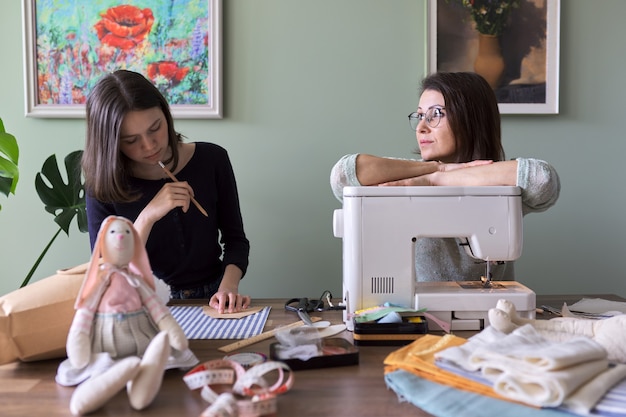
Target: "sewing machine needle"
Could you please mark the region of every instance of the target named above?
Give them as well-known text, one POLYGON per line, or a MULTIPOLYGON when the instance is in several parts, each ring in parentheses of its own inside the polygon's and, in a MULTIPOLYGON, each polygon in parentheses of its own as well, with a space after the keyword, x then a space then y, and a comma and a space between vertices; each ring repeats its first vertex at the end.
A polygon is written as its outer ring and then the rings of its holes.
POLYGON ((486 262, 486 274, 483 281, 483 287, 486 288, 490 288, 491 286, 491 274, 490 269, 491 263, 488 259, 486 262))

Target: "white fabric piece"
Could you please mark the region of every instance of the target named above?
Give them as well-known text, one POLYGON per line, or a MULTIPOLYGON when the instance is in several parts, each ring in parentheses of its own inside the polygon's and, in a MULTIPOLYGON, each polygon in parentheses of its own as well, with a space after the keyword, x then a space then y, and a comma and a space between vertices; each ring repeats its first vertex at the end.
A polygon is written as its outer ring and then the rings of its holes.
POLYGON ((322 352, 320 348, 317 344, 306 344, 295 346, 287 346, 279 344, 275 346, 275 351, 278 358, 282 360, 293 359, 298 359, 302 361, 305 361, 314 357, 321 356, 322 352))
POLYGON ((471 353, 469 360, 471 365, 482 370, 482 375, 493 381, 495 391, 504 396, 536 406, 549 407, 559 406, 567 396, 591 379, 608 368, 607 352, 599 344, 586 337, 578 337, 559 343, 549 341, 544 338, 530 325, 524 325, 498 341, 478 348, 471 353))
POLYGON ((490 326, 468 339, 466 343, 462 345, 448 348, 434 354, 434 357, 438 360, 445 360, 453 363, 467 371, 475 371, 479 370, 479 365, 475 363, 470 363, 470 358, 473 352, 479 348, 495 343, 503 339, 507 334, 497 330, 492 326, 490 326))
POLYGON ((521 367, 530 372, 535 372, 557 370, 582 363, 607 358, 607 353, 603 347, 589 338, 583 337, 578 337, 559 343, 555 343, 547 340, 543 337, 530 325, 524 325, 495 343, 476 348, 470 356, 469 360, 475 368, 483 368, 488 363, 508 364, 513 367, 521 367))
POLYGON ((482 368, 483 375, 488 378, 494 378, 494 391, 499 394, 527 404, 542 407, 559 407, 567 397, 582 385, 608 368, 608 363, 606 359, 582 363, 562 369, 544 372, 540 371, 528 371, 519 367, 508 368, 507 366, 500 366, 496 361, 492 361, 482 368))
POLYGON ((626 315, 622 314, 601 319, 576 318, 570 317, 561 317, 548 320, 535 320, 525 319, 518 316, 514 305, 505 299, 499 299, 496 308, 490 309, 488 313, 490 325, 508 334, 521 325, 531 325, 546 339, 555 342, 563 342, 578 337, 587 337, 598 343, 606 350, 608 359, 613 362, 626 363, 626 334, 624 330, 626 326, 626 315))
POLYGON ((609 312, 617 312, 626 313, 626 302, 613 301, 599 298, 582 298, 581 300, 569 306, 569 309, 573 311, 579 311, 588 313, 601 314, 609 312))
POLYGON ((547 341, 532 325, 523 325, 509 334, 498 331, 491 326, 471 338, 463 345, 446 349, 434 355, 437 360, 450 362, 468 371, 482 370, 482 375, 493 382, 494 390, 503 396, 531 405, 543 407, 558 407, 571 394, 587 382, 608 369, 607 352, 600 344, 586 337, 576 337, 563 342, 547 341))
POLYGON ((573 393, 563 402, 562 407, 579 415, 589 415, 591 411, 607 392, 619 382, 626 378, 626 365, 619 364, 601 373, 591 380, 586 383, 573 393))
POLYGON ((598 416, 608 416, 612 417, 621 416, 626 416, 626 378, 616 384, 612 389, 603 396, 601 400, 597 403, 592 411, 591 415, 598 416))

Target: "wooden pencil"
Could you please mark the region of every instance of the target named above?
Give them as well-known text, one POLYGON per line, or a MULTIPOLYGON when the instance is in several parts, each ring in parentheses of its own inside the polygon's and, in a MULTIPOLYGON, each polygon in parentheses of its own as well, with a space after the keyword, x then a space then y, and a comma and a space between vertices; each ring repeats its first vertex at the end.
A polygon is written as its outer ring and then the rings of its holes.
MULTIPOLYGON (((161 161, 157 162, 160 166, 169 177, 175 182, 179 182, 177 178, 171 173, 161 161)), ((206 211, 192 195, 191 200, 192 202, 204 216, 208 217, 208 213, 206 211)))

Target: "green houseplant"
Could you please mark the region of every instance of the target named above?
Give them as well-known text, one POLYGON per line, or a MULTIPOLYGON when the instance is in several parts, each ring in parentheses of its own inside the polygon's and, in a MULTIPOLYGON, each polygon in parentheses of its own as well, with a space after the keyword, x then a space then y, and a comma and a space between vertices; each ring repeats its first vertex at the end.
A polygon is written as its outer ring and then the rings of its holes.
MULTIPOLYGON (((0 120, 0 193, 1 193, 8 197, 11 194, 15 194, 15 190, 19 179, 18 161, 19 157, 19 149, 16 138, 11 134, 6 132, 1 117, 0 120)), ((0 210, 3 208, 0 204, 0 210)))
POLYGON ((58 224, 59 228, 45 247, 28 273, 21 286, 27 285, 45 255, 62 230, 69 236, 69 228, 74 217, 76 216, 79 230, 84 233, 88 231, 84 190, 84 185, 82 181, 80 161, 82 156, 82 151, 78 150, 67 155, 64 160, 66 171, 67 183, 63 181, 55 155, 49 156, 44 163, 40 172, 36 174, 35 183, 36 191, 45 206, 45 210, 54 216, 54 221, 58 224))
MULTIPOLYGON (((77 217, 78 228, 82 233, 87 232, 86 206, 84 192, 84 185, 82 181, 80 161, 82 156, 82 150, 72 152, 66 156, 64 160, 66 171, 67 184, 62 178, 55 155, 49 156, 44 163, 40 172, 36 174, 35 183, 36 190, 48 213, 52 214, 59 228, 45 247, 26 276, 21 285, 23 287, 28 284, 34 273, 51 246, 62 230, 69 236, 69 228, 74 217, 77 217)), ((16 138, 12 135, 6 132, 1 118, 0 120, 0 192, 6 196, 14 194, 19 178, 18 162, 19 156, 19 148, 16 138)))

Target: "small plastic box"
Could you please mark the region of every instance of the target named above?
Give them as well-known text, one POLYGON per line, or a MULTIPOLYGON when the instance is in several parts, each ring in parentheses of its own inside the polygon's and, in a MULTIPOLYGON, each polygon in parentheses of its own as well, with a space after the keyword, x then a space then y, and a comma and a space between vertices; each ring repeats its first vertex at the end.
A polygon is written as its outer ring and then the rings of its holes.
POLYGON ((379 323, 374 321, 370 322, 358 322, 354 319, 354 330, 353 337, 355 345, 369 346, 376 345, 405 345, 428 333, 428 326, 426 318, 422 316, 404 316, 401 323, 379 323))
POLYGON ((307 360, 293 359, 281 359, 277 357, 276 350, 277 343, 270 344, 270 359, 284 362, 293 370, 300 370, 321 368, 354 365, 359 364, 359 353, 357 348, 345 339, 341 338, 326 338, 322 340, 322 349, 329 351, 325 355, 313 357, 307 360))

